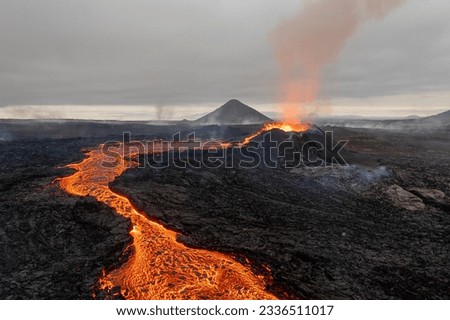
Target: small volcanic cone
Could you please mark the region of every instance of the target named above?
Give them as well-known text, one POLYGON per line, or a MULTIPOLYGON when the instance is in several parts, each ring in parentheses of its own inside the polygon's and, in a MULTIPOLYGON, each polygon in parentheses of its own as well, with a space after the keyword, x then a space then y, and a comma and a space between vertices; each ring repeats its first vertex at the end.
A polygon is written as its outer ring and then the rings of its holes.
POLYGON ((335 155, 332 149, 333 143, 330 138, 324 131, 314 124, 301 124, 271 123, 265 125, 262 129, 247 137, 243 141, 243 145, 248 147, 255 148, 258 153, 267 159, 269 155, 277 163, 277 167, 286 167, 294 164, 310 166, 317 166, 332 162, 333 158, 338 159, 335 155), (267 147, 266 143, 270 143, 270 148, 267 147))
POLYGON ((310 124, 304 123, 297 123, 293 124, 289 123, 274 122, 272 123, 268 123, 264 125, 262 129, 261 129, 255 133, 249 136, 244 139, 243 143, 246 144, 253 140, 256 137, 263 133, 271 130, 276 129, 286 132, 303 132, 307 131, 310 127, 310 124))

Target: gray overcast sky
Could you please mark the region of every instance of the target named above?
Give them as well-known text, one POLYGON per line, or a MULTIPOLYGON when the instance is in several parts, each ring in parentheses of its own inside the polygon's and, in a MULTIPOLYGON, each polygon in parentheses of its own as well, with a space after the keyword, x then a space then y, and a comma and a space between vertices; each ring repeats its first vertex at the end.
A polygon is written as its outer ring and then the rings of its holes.
MULTIPOLYGON (((158 0, 0 0, 0 108, 14 114, 13 105, 70 105, 85 110, 80 105, 115 105, 184 106, 184 113, 191 107, 193 114, 205 111, 194 106, 216 106, 231 98, 236 98, 267 111, 275 104, 277 93, 278 68, 267 36, 282 19, 290 16, 301 8, 303 0, 248 0, 242 1, 158 0)), ((382 20, 367 23, 351 38, 338 60, 324 70, 320 99, 341 109, 341 113, 370 113, 371 108, 384 111, 406 109, 406 113, 423 113, 444 109, 450 105, 450 0, 410 0, 382 20), (358 112, 358 106, 367 111, 358 112)))

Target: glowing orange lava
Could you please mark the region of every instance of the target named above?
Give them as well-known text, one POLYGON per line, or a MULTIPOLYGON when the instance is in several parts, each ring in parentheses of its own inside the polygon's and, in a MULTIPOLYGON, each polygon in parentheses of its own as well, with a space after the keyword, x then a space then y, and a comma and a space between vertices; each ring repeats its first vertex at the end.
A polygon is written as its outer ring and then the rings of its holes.
POLYGON ((256 132, 248 136, 243 140, 242 144, 247 144, 253 139, 262 133, 274 129, 278 129, 282 130, 286 132, 302 132, 306 131, 310 128, 310 124, 297 122, 299 123, 283 122, 276 122, 272 123, 269 123, 265 124, 263 128, 256 132))
POLYGON ((166 229, 161 225, 151 221, 143 214, 134 208, 128 199, 112 191, 109 187, 109 183, 124 172, 130 165, 123 160, 121 148, 117 147, 116 162, 114 166, 101 165, 103 161, 109 161, 100 147, 89 152, 83 162, 67 166, 78 171, 70 176, 60 179, 60 185, 62 189, 71 194, 81 196, 91 196, 111 207, 121 215, 131 220, 133 228, 130 233, 133 239, 134 251, 123 265, 100 278, 99 283, 101 288, 112 288, 120 285, 122 295, 128 299, 277 299, 274 295, 266 291, 264 278, 256 275, 247 267, 237 262, 229 256, 221 253, 198 249, 189 248, 176 241, 177 233, 166 229))

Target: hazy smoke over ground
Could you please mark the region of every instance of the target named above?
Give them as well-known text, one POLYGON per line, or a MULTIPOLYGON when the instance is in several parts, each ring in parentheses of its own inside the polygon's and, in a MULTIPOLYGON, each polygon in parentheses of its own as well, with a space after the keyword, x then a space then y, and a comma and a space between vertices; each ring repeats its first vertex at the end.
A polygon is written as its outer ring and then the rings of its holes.
POLYGON ((59 108, 54 106, 47 107, 45 106, 7 106, 0 109, 0 118, 27 119, 60 119, 66 117, 66 113, 62 107, 59 108))
POLYGON ((383 17, 391 10, 407 0, 400 0, 308 0, 307 4, 303 7, 297 15, 282 22, 271 34, 271 40, 275 48, 277 59, 281 69, 280 90, 280 96, 281 106, 285 120, 290 122, 297 121, 306 114, 305 105, 311 104, 315 100, 320 88, 320 76, 323 68, 338 57, 347 41, 362 23, 371 19, 379 19, 383 17))

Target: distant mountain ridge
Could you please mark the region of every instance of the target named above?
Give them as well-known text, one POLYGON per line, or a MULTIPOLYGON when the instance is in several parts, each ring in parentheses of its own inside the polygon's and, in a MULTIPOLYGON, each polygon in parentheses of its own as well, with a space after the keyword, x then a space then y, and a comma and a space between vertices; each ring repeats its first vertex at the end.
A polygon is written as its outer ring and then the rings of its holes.
POLYGON ((443 112, 436 115, 430 116, 423 118, 417 120, 420 121, 424 123, 435 124, 444 126, 446 125, 450 125, 450 110, 443 112))
POLYGON ((232 99, 217 109, 210 113, 192 122, 195 124, 206 125, 210 125, 214 124, 219 125, 231 125, 254 124, 258 124, 267 122, 273 120, 268 117, 247 105, 236 99, 232 99))
POLYGON ((324 123, 325 125, 349 127, 359 128, 376 129, 401 130, 438 130, 450 132, 450 110, 443 112, 435 115, 417 118, 409 118, 393 120, 375 120, 363 119, 331 120, 324 123))

